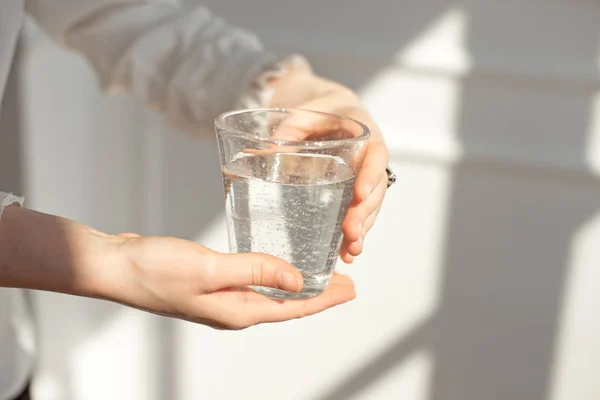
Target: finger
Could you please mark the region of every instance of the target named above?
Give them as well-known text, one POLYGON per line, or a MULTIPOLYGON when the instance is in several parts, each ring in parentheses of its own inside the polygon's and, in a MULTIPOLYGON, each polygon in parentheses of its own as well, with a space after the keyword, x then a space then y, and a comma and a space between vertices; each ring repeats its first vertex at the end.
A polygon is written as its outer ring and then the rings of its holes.
POLYGON ((329 114, 322 113, 328 111, 311 108, 310 103, 306 106, 301 107, 307 110, 314 110, 317 112, 299 112, 289 111, 288 116, 277 125, 273 131, 272 139, 291 141, 300 141, 305 140, 310 137, 314 140, 318 140, 318 136, 339 131, 343 120, 336 118, 331 118, 329 114))
POLYGON ((347 246, 347 250, 346 250, 350 256, 355 257, 359 256, 362 252, 364 244, 364 239, 360 238, 359 240, 351 243, 347 246))
POLYGON ((351 278, 347 275, 337 272, 335 272, 332 276, 331 281, 330 279, 330 284, 334 283, 345 284, 354 286, 354 284, 351 278))
POLYGON ((335 280, 331 282, 327 290, 318 296, 312 298, 300 300, 289 300, 281 302, 271 301, 247 311, 250 318, 250 323, 254 324, 270 322, 280 322, 304 317, 318 313, 330 308, 344 303, 354 299, 356 295, 354 286, 349 277, 338 274, 335 280))
POLYGON ((306 113, 292 116, 282 122, 278 125, 273 134, 272 139, 284 141, 302 141, 312 136, 316 136, 334 130, 335 126, 330 123, 325 123, 321 121, 324 119, 320 114, 315 114, 316 118, 312 113, 306 113))
POLYGON ((349 117, 362 122, 370 128, 371 135, 367 145, 365 157, 355 184, 355 197, 364 202, 377 186, 382 172, 384 172, 389 162, 389 153, 381 132, 369 113, 364 108, 360 107, 351 109, 345 114, 349 117))
POLYGON ((344 263, 348 264, 352 264, 354 261, 355 257, 351 255, 346 251, 344 253, 340 255, 340 257, 344 263))
POLYGON ((286 262, 278 258, 266 254, 254 253, 245 253, 241 254, 218 254, 214 263, 214 270, 216 287, 212 290, 217 290, 226 288, 250 285, 259 286, 264 286, 289 291, 297 292, 301 290, 303 285, 303 281, 302 276, 298 270, 286 262))
POLYGON ((384 174, 380 176, 379 182, 372 194, 364 201, 361 201, 355 197, 352 201, 347 211, 342 225, 342 229, 345 239, 350 242, 356 242, 363 238, 363 228, 367 219, 381 204, 385 196, 387 188, 387 175, 384 174))
POLYGON ((340 249, 340 251, 339 255, 343 262, 347 264, 351 264, 354 260, 354 256, 350 255, 348 251, 348 247, 350 243, 345 240, 344 240, 340 249))
POLYGON ((349 255, 355 257, 359 255, 363 252, 364 248, 364 239, 366 235, 373 226, 377 216, 380 208, 378 207, 366 220, 361 235, 361 239, 357 241, 348 244, 346 250, 349 255))
POLYGON ((367 219, 365 222, 363 229, 363 233, 362 234, 363 238, 366 237, 367 233, 370 231, 374 224, 381 208, 381 206, 374 210, 373 212, 367 219))
POLYGON ((205 318, 214 321, 219 321, 227 329, 243 329, 253 325, 268 322, 279 322, 311 315, 354 299, 356 295, 352 280, 348 277, 338 273, 334 273, 329 286, 325 292, 318 296, 312 298, 300 300, 274 300, 247 288, 231 289, 214 292, 206 296, 198 306, 205 318))
POLYGON ((300 106, 300 110, 313 111, 309 112, 302 111, 296 113, 292 111, 288 117, 280 123, 274 131, 273 138, 283 140, 299 141, 308 140, 314 141, 325 140, 340 140, 358 136, 364 134, 363 129, 350 120, 354 119, 362 122, 367 114, 353 94, 349 98, 347 94, 352 92, 345 92, 341 93, 333 93, 328 96, 311 101, 300 106), (330 114, 339 115, 345 118, 332 118, 330 114))
POLYGON ((272 309, 266 307, 261 310, 255 320, 259 323, 278 322, 307 317, 352 300, 356 297, 355 288, 350 285, 337 283, 333 283, 324 293, 314 298, 290 302, 285 303, 281 305, 274 303, 272 309))
POLYGON ((356 180, 355 187, 355 195, 359 200, 364 201, 371 195, 381 179, 382 173, 384 173, 388 164, 389 156, 387 148, 382 141, 368 141, 365 158, 356 180))

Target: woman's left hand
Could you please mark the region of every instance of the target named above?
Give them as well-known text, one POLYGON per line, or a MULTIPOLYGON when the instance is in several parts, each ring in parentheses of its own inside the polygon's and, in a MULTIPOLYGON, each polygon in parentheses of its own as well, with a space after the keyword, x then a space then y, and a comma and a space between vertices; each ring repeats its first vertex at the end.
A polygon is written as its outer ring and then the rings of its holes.
POLYGON ((326 112, 345 116, 359 121, 367 125, 371 131, 371 135, 368 141, 364 162, 356 180, 354 197, 348 210, 342 226, 344 239, 340 252, 341 259, 347 263, 351 263, 363 250, 364 237, 372 227, 382 204, 386 192, 388 180, 386 169, 389 159, 389 154, 382 135, 379 129, 354 92, 344 86, 317 76, 305 68, 293 69, 282 77, 274 79, 270 84, 273 94, 269 106, 273 107, 294 108, 326 112))

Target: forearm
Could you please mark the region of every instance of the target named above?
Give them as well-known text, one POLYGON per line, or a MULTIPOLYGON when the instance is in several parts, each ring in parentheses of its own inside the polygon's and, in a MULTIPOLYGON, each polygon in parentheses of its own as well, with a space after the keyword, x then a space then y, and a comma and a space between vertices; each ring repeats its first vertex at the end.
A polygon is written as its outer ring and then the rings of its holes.
POLYGON ((40 213, 13 205, 5 208, 0 221, 0 287, 25 288, 96 297, 101 296, 104 288, 108 283, 107 269, 110 268, 112 251, 111 237, 92 230, 85 226, 63 218, 40 213))

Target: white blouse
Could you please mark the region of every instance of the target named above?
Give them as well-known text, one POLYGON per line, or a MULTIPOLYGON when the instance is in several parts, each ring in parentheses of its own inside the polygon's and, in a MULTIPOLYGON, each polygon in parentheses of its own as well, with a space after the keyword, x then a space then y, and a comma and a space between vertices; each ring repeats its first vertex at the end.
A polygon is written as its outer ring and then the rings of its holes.
MULTIPOLYGON (((25 10, 58 42, 85 55, 96 72, 102 89, 109 92, 126 91, 141 102, 161 113, 174 125, 190 133, 199 135, 213 130, 198 128, 210 126, 217 115, 237 106, 249 107, 262 106, 269 94, 264 83, 269 75, 282 73, 287 62, 309 67, 299 55, 282 61, 266 51, 254 35, 226 24, 221 18, 213 16, 205 7, 186 7, 174 0, 0 0, 0 100, 3 93, 16 41, 25 10)), ((0 400, 13 398, 21 391, 30 374, 34 350, 33 329, 22 293, 18 290, 0 288, 0 400)), ((22 199, 0 191, 0 217, 4 206, 10 203, 22 203, 22 199)))

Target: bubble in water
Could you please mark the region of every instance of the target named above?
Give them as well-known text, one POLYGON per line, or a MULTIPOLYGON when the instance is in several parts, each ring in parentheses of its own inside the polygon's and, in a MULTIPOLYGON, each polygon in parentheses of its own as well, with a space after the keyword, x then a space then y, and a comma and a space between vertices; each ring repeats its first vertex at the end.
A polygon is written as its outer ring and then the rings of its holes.
POLYGON ((324 289, 335 265, 341 241, 341 223, 353 192, 354 179, 351 169, 337 157, 321 156, 316 158, 291 154, 272 154, 268 156, 247 155, 236 159, 224 173, 224 185, 230 189, 226 191, 226 211, 232 252, 264 252, 283 259, 298 268, 305 278, 304 291, 319 291, 324 289), (257 179, 255 166, 259 166, 264 170, 264 165, 270 165, 270 170, 257 179), (338 179, 332 182, 330 176, 334 176, 338 179), (298 168, 289 168, 298 163, 298 168), (326 171, 336 171, 333 175, 326 171))

